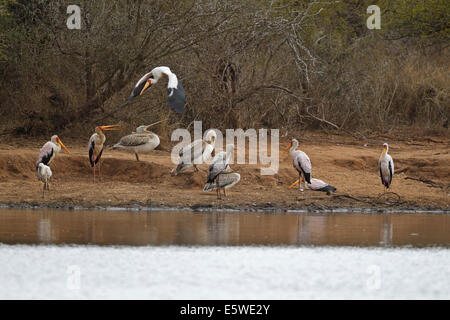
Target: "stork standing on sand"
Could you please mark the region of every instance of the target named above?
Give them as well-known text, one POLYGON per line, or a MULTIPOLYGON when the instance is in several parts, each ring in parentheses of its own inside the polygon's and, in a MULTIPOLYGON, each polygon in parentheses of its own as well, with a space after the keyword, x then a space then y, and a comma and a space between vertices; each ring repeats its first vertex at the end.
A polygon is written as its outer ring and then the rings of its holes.
POLYGON ((99 176, 101 180, 100 162, 100 158, 101 158, 104 147, 104 142, 106 141, 106 137, 103 132, 106 131, 117 130, 117 125, 108 125, 106 126, 97 126, 95 129, 95 133, 90 137, 88 146, 89 158, 90 163, 93 168, 94 178, 94 184, 95 182, 95 168, 98 163, 99 170, 99 176))
POLYGON ((388 151, 389 147, 387 143, 383 143, 383 150, 378 163, 380 174, 381 181, 384 186, 386 192, 389 187, 390 187, 394 173, 394 163, 392 158, 388 153, 388 151))
POLYGON ((206 134, 204 139, 198 139, 183 148, 179 153, 180 158, 177 167, 172 170, 172 175, 176 175, 190 168, 194 167, 195 171, 199 171, 196 164, 205 161, 209 160, 214 149, 217 136, 215 130, 209 130, 206 134))
MULTIPOLYGON (((293 166, 297 171, 299 175, 299 190, 303 192, 304 190, 301 185, 302 180, 306 183, 311 184, 311 172, 312 168, 310 159, 306 153, 300 150, 296 150, 299 144, 298 140, 293 138, 288 146, 284 151, 284 153, 289 152, 293 160, 293 166)), ((296 183, 292 184, 295 185, 296 183)))
POLYGON ((153 69, 148 73, 143 76, 136 84, 130 96, 126 102, 121 106, 119 110, 121 110, 127 106, 134 98, 143 94, 145 90, 149 88, 154 84, 158 82, 161 78, 166 77, 168 78, 168 106, 178 113, 183 113, 184 109, 185 101, 186 97, 184 89, 181 83, 178 79, 176 75, 172 73, 169 67, 161 66, 153 69))
MULTIPOLYGON (((306 183, 307 188, 314 191, 317 191, 326 192, 329 196, 331 192, 335 192, 336 188, 328 184, 322 180, 314 178, 311 178, 311 183, 306 183)), ((294 186, 300 182, 300 179, 299 179, 293 183, 289 188, 293 188, 294 186)))
POLYGON ((38 180, 43 182, 44 183, 43 188, 43 192, 42 197, 45 198, 45 190, 50 190, 49 187, 49 181, 52 175, 52 172, 49 166, 42 164, 44 163, 39 163, 37 170, 37 174, 38 180))
POLYGON ((225 197, 226 195, 226 189, 236 184, 240 180, 240 176, 238 173, 234 173, 229 166, 233 153, 234 149, 234 145, 229 143, 226 147, 226 152, 222 151, 215 156, 209 168, 208 173, 207 180, 205 186, 203 190, 205 192, 216 189, 217 193, 217 198, 221 200, 220 188, 223 188, 225 197))
POLYGON ((60 152, 61 148, 63 148, 69 155, 70 153, 69 151, 57 135, 53 135, 50 141, 46 142, 40 150, 36 164, 36 171, 39 167, 39 164, 42 163, 47 166, 52 162, 56 155, 56 154, 60 152))
POLYGON ((124 150, 130 152, 134 152, 137 161, 139 161, 138 153, 145 153, 149 152, 153 150, 160 144, 160 140, 158 136, 154 133, 147 130, 151 125, 142 125, 137 127, 135 132, 129 135, 123 137, 111 148, 114 149, 124 150))

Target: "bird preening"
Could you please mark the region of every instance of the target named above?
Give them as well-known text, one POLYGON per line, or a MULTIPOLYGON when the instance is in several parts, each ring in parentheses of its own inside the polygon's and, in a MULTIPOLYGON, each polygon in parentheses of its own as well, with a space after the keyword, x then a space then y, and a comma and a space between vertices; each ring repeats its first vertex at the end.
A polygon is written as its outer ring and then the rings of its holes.
POLYGON ((160 80, 161 78, 166 77, 168 78, 168 87, 167 102, 169 107, 173 109, 176 113, 180 113, 180 114, 184 112, 184 108, 186 96, 184 89, 181 83, 175 74, 171 71, 169 67, 161 66, 153 69, 142 77, 136 84, 130 96, 125 103, 121 106, 119 110, 121 110, 124 108, 135 98, 142 95, 145 91, 160 80))
POLYGON ((97 126, 95 129, 95 133, 90 137, 88 147, 89 159, 91 167, 93 167, 94 182, 95 184, 96 178, 95 180, 96 174, 96 165, 98 168, 100 181, 101 179, 101 172, 100 170, 101 164, 100 160, 104 149, 104 144, 106 140, 106 136, 105 136, 104 132, 107 131, 117 130, 118 125, 107 125, 105 126, 97 126))
POLYGON ((224 196, 226 196, 226 189, 231 187, 235 185, 240 179, 240 175, 232 170, 229 165, 231 160, 233 156, 234 148, 234 144, 228 144, 226 147, 226 152, 222 151, 215 156, 210 166, 208 171, 207 180, 203 190, 205 192, 216 190, 218 199, 221 199, 221 194, 220 190, 223 189, 224 196))
POLYGON ((205 162, 209 160, 215 147, 217 136, 214 130, 209 130, 205 135, 204 139, 199 139, 195 140, 191 143, 183 148, 179 153, 179 161, 177 167, 172 170, 171 174, 176 175, 187 170, 188 169, 194 167, 194 171, 198 171, 197 164, 205 162))

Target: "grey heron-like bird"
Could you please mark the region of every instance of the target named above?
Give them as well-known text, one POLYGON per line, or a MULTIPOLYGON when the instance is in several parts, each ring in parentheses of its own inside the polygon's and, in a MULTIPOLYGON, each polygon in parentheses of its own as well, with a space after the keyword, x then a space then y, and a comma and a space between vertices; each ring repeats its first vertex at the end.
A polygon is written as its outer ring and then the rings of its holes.
POLYGON ((90 165, 93 167, 94 181, 95 184, 95 170, 97 164, 98 166, 100 180, 101 178, 100 164, 100 160, 104 148, 104 144, 106 140, 106 135, 105 137, 104 131, 117 130, 117 125, 109 125, 105 126, 97 126, 95 129, 95 133, 90 137, 88 147, 90 165))
POLYGON ((177 167, 172 170, 172 175, 176 175, 187 170, 188 169, 194 167, 195 171, 198 171, 197 164, 204 162, 209 160, 214 149, 217 136, 216 132, 213 130, 209 130, 206 134, 204 139, 198 139, 183 148, 179 153, 180 158, 177 167))
POLYGON ((126 102, 121 106, 119 110, 122 110, 127 105, 136 97, 141 95, 149 88, 154 84, 158 82, 161 78, 166 77, 168 78, 168 101, 167 99, 168 106, 178 113, 184 113, 184 108, 186 96, 184 89, 181 83, 178 79, 176 75, 171 71, 169 67, 161 66, 153 69, 142 77, 136 84, 130 96, 126 102))
POLYGON ((311 184, 311 175, 312 167, 310 159, 306 153, 300 150, 296 150, 299 144, 298 140, 293 138, 288 146, 284 151, 284 153, 289 152, 293 160, 293 166, 297 171, 299 175, 299 190, 303 192, 304 191, 301 185, 302 180, 303 182, 311 184))
POLYGON ((226 146, 226 152, 222 151, 215 156, 210 166, 208 171, 207 180, 205 186, 203 190, 205 192, 216 189, 217 193, 217 198, 221 200, 220 188, 223 188, 225 197, 226 195, 226 187, 230 187, 236 184, 240 179, 240 175, 233 172, 229 165, 230 162, 233 155, 234 147, 233 143, 226 146), (223 178, 225 181, 221 182, 223 178))
POLYGON ((69 155, 70 153, 69 151, 57 135, 53 135, 50 141, 46 142, 40 150, 36 164, 36 171, 38 168, 40 163, 42 163, 47 166, 52 162, 56 155, 56 154, 60 152, 61 148, 63 148, 69 155))
POLYGON ((138 153, 147 153, 153 150, 160 144, 160 140, 158 136, 154 133, 146 129, 152 125, 142 125, 137 127, 135 132, 129 135, 122 137, 111 149, 116 149, 123 150, 134 153, 138 162, 139 160, 138 153))
POLYGON ((388 153, 388 151, 389 147, 387 143, 383 143, 383 150, 381 155, 380 156, 378 164, 379 168, 381 181, 384 186, 386 192, 389 188, 392 182, 392 180, 394 173, 394 163, 392 158, 388 153))

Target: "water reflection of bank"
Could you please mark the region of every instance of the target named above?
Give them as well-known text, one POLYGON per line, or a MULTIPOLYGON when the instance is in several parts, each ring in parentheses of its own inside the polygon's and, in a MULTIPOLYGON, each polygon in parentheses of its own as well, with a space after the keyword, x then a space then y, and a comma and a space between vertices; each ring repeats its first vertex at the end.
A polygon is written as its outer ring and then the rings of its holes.
POLYGON ((450 247, 450 214, 343 214, 339 213, 319 214, 213 213, 174 212, 124 212, 90 211, 24 210, 4 209, 0 211, 0 242, 12 244, 19 243, 36 243, 118 245, 265 245, 370 246, 400 246, 409 245, 417 247, 434 245, 450 247))

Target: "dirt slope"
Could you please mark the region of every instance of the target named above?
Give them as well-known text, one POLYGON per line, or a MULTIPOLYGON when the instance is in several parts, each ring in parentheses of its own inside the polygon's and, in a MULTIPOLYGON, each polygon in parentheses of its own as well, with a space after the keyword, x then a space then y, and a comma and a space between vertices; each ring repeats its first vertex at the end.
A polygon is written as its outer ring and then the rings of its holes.
MULTIPOLYGON (((193 207, 229 207, 297 209, 301 208, 324 209, 331 207, 427 208, 439 208, 450 209, 450 141, 426 141, 418 143, 388 141, 390 145, 390 153, 394 158, 396 170, 391 190, 397 194, 378 197, 383 190, 378 173, 377 163, 384 139, 361 143, 353 139, 334 136, 313 135, 300 137, 300 148, 310 156, 313 167, 313 177, 320 178, 337 188, 337 192, 330 196, 309 190, 303 195, 296 189, 287 188, 297 177, 289 156, 282 157, 278 174, 271 176, 261 176, 258 165, 232 165, 233 169, 241 174, 241 180, 230 192, 225 200, 216 200, 215 193, 202 193, 206 175, 207 165, 201 165, 202 172, 190 172, 173 177, 169 173, 175 165, 171 163, 169 152, 157 150, 150 154, 141 156, 141 163, 135 160, 134 155, 109 149, 104 150, 102 168, 102 183, 93 184, 86 148, 80 143, 65 143, 71 150, 71 156, 61 152, 51 165, 53 175, 50 194, 43 201, 41 193, 42 184, 37 181, 34 166, 40 147, 38 143, 17 149, 18 144, 0 146, 0 203, 44 204, 54 206, 89 206, 102 205, 127 206, 135 204, 155 206, 159 205, 193 207)), ((289 143, 286 139, 280 143, 282 149, 289 143)))

